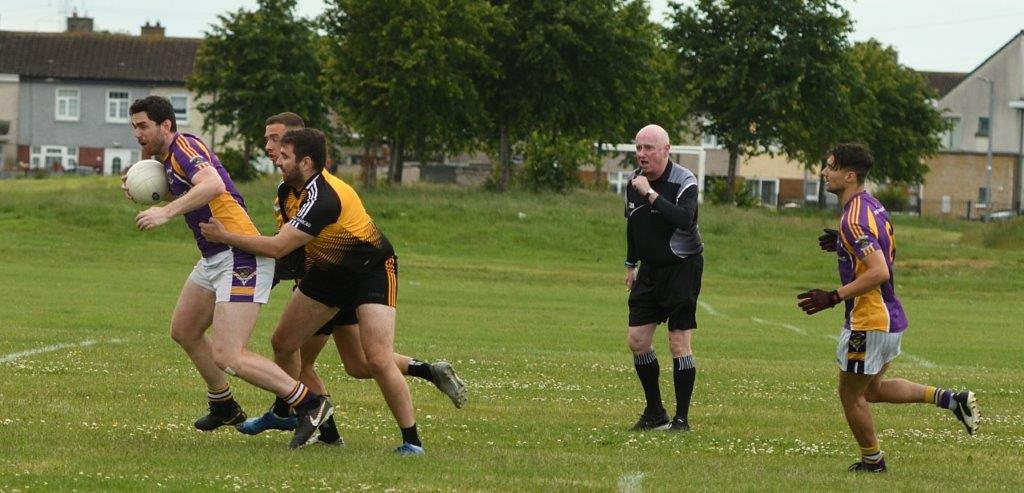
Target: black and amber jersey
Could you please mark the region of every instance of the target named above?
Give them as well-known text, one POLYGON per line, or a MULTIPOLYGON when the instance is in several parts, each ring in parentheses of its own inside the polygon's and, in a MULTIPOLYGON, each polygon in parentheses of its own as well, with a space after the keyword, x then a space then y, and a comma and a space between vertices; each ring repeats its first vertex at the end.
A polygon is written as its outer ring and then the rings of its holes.
MULTIPOLYGON (((299 208, 301 193, 282 181, 278 188, 274 203, 275 220, 278 231, 296 215, 299 208)), ((306 270, 305 248, 298 248, 275 262, 275 279, 280 280, 294 280, 302 278, 306 270)))
MULTIPOLYGON (((394 255, 393 247, 366 212, 361 200, 353 188, 342 180, 328 173, 320 173, 310 178, 299 195, 298 208, 287 224, 316 237, 305 246, 306 266, 323 269, 360 270, 374 262, 394 255)), ((287 213, 288 203, 279 208, 287 213)))

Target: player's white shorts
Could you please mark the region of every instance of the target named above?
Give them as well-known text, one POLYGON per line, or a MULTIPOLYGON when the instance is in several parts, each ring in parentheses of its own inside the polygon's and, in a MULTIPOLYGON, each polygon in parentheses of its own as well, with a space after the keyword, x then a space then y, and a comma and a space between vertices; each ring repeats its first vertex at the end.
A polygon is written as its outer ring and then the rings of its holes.
POLYGON ((264 304, 268 301, 273 279, 275 262, 273 258, 255 256, 246 252, 232 248, 208 258, 202 257, 196 264, 188 279, 200 286, 216 293, 216 302, 253 302, 264 304))
POLYGON ((902 332, 894 333, 879 331, 853 331, 842 328, 837 345, 837 361, 840 371, 859 374, 874 375, 879 373, 885 364, 889 363, 900 354, 902 332))

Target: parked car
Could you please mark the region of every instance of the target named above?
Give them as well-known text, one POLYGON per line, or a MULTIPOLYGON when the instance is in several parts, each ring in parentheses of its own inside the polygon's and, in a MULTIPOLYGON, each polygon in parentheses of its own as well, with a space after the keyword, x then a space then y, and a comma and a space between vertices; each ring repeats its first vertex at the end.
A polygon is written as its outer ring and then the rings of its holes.
POLYGON ((1007 209, 1003 210, 996 211, 988 215, 985 219, 987 221, 1006 221, 1011 220, 1017 216, 1016 212, 1012 210, 1007 209))

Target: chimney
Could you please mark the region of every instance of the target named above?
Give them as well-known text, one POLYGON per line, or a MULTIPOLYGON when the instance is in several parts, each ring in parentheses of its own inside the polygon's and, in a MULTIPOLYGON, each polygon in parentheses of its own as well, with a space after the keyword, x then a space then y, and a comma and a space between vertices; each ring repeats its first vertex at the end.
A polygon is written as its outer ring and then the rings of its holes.
POLYGON ((161 38, 165 37, 165 28, 161 25, 159 21, 152 25, 147 21, 145 25, 141 27, 141 31, 140 36, 146 38, 161 38))
POLYGON ((66 32, 71 33, 89 33, 93 32, 93 18, 89 17, 79 17, 77 11, 73 11, 72 16, 67 18, 67 25, 66 32))

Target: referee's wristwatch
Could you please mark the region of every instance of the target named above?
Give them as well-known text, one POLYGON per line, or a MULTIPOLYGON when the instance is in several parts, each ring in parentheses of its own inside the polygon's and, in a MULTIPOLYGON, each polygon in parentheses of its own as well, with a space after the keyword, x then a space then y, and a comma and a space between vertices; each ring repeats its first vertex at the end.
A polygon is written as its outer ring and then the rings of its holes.
POLYGON ((651 188, 644 194, 645 198, 649 198, 653 195, 657 195, 657 192, 652 188, 651 188))

